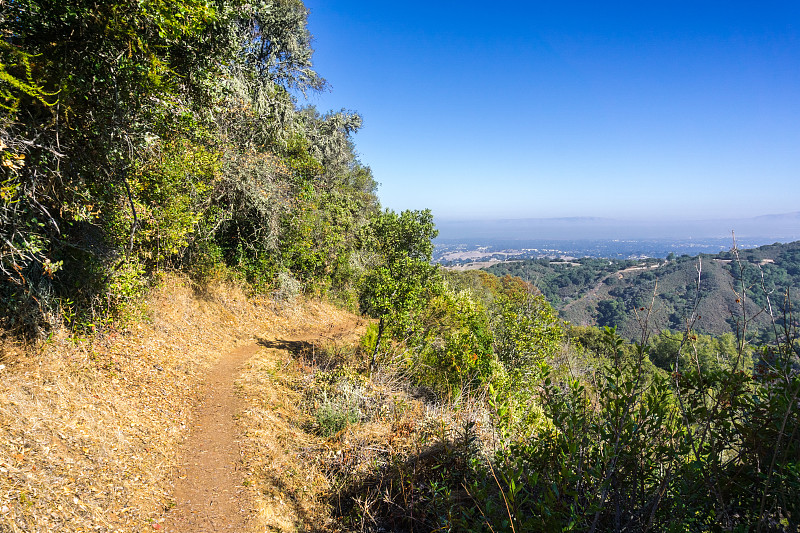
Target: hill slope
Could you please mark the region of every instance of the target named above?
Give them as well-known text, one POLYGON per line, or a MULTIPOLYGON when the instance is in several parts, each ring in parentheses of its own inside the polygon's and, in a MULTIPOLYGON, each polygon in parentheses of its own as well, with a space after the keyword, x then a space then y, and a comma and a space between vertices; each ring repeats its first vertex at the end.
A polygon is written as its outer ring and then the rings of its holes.
POLYGON ((696 330, 703 333, 718 334, 734 331, 746 321, 748 331, 762 330, 770 324, 769 314, 760 311, 767 306, 767 293, 776 314, 782 306, 784 292, 792 286, 792 297, 796 298, 800 280, 800 241, 787 244, 774 244, 738 252, 738 256, 732 251, 713 255, 683 256, 665 261, 652 259, 642 261, 587 259, 571 261, 532 260, 498 264, 486 269, 497 275, 511 274, 532 281, 554 305, 563 318, 578 325, 616 325, 624 335, 630 338, 638 338, 640 327, 633 312, 652 306, 649 326, 656 329, 683 329, 696 306, 696 330))
MULTIPOLYGON (((235 423, 242 449, 235 452, 238 467, 249 481, 236 487, 248 513, 255 517, 254 525, 293 528, 319 516, 318 494, 307 494, 308 503, 297 506, 305 515, 283 509, 279 517, 275 510, 281 495, 303 487, 292 483, 288 469, 300 470, 298 454, 283 449, 297 443, 287 436, 307 418, 295 401, 290 385, 299 368, 289 344, 278 350, 267 345, 277 339, 301 339, 308 347, 358 339, 361 321, 355 316, 323 303, 311 302, 287 306, 268 300, 249 301, 237 288, 219 286, 197 291, 185 279, 168 276, 147 302, 152 311, 146 319, 122 330, 109 330, 86 337, 59 336, 40 346, 18 346, 0 336, 0 472, 0 531, 143 531, 163 529, 164 512, 176 505, 173 485, 181 476, 182 445, 199 421, 197 407, 214 399, 204 395, 203 384, 211 368, 236 347, 253 346, 254 357, 234 375, 239 403, 235 423), (266 476, 274 466, 287 469, 281 477, 266 476), (270 379, 281 369, 280 380, 270 379)), ((206 481, 194 479, 193 483, 206 488, 206 481)))

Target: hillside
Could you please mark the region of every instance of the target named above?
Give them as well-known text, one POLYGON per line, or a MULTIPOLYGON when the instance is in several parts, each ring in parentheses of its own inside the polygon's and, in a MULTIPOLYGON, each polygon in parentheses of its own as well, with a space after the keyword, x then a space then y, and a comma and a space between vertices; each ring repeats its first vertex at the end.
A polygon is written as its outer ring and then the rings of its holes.
MULTIPOLYGON (((229 372, 229 389, 239 403, 228 418, 236 430, 227 445, 234 445, 238 497, 237 508, 245 508, 256 530, 303 522, 296 511, 281 508, 272 496, 302 490, 282 472, 279 486, 270 473, 282 468, 299 469, 291 444, 307 419, 292 381, 302 376, 299 352, 291 346, 331 346, 358 337, 360 319, 330 306, 314 302, 286 304, 264 300, 251 302, 235 287, 218 285, 198 292, 183 278, 168 277, 150 299, 148 319, 121 330, 108 330, 86 337, 57 336, 34 350, 3 340, 0 398, 0 531, 144 531, 161 529, 164 520, 177 522, 167 510, 181 507, 180 482, 186 475, 183 447, 197 442, 186 439, 203 427, 200 409, 214 400, 202 386, 209 378, 216 389, 222 385, 210 375, 236 346, 250 350, 240 362, 245 366, 229 372)), ((302 505, 304 512, 312 512, 320 500, 312 495, 302 505)), ((232 524, 232 518, 223 515, 205 526, 232 524)), ((193 486, 210 487, 211 479, 187 479, 193 486)), ((205 530, 196 524, 169 531, 205 530)), ((317 445, 305 439, 301 446, 317 445)))
MULTIPOLYGON (((598 483, 602 465, 617 454, 602 435, 584 436, 579 443, 597 462, 582 481, 539 458, 537 448, 518 447, 532 439, 543 446, 562 433, 550 434, 546 420, 559 420, 572 433, 583 434, 602 427, 591 418, 563 421, 569 412, 558 398, 565 376, 576 376, 599 389, 580 401, 601 406, 597 416, 612 417, 614 401, 634 402, 631 424, 664 420, 664 431, 682 431, 666 413, 674 404, 658 369, 637 363, 632 350, 610 336, 620 367, 611 366, 603 350, 592 352, 565 342, 554 315, 541 297, 520 294, 522 285, 497 279, 499 312, 493 322, 495 356, 478 352, 486 326, 462 290, 449 312, 446 300, 432 300, 420 320, 428 324, 426 344, 387 343, 373 372, 368 365, 375 329, 357 316, 319 301, 246 297, 239 286, 223 283, 199 287, 183 276, 165 275, 144 303, 142 319, 82 335, 60 333, 43 343, 25 346, 3 336, 0 402, 0 531, 192 532, 197 531, 427 531, 450 524, 485 531, 498 530, 510 514, 503 505, 504 492, 517 488, 517 530, 546 531, 554 524, 577 516, 585 527, 595 514, 592 494, 579 488, 585 483, 598 483), (586 510, 563 512, 546 521, 538 511, 562 507, 551 498, 578 493, 586 510), (646 369, 653 382, 644 388, 610 388, 632 368, 646 369), (525 480, 517 467, 521 457, 542 471, 525 480)), ((634 433, 624 448, 623 458, 650 450, 634 433)), ((685 464, 682 448, 673 450, 662 438, 664 461, 685 464)), ((661 521, 672 524, 672 500, 685 501, 677 487, 671 490, 661 521)), ((708 498, 701 492, 679 524, 706 508, 708 498)), ((747 406, 711 412, 725 424, 747 406)), ((556 454, 564 468, 584 470, 566 454, 556 454)), ((767 413, 783 416, 782 393, 767 413)), ((609 506, 602 531, 615 531, 609 506)), ((712 445, 741 446, 743 442, 726 438, 712 445)), ((777 493, 791 497, 791 485, 780 483, 777 493)), ((734 364, 731 375, 751 379, 734 364)), ((796 418, 796 404, 790 401, 788 414, 796 418)), ((704 524, 713 523, 713 515, 702 518, 704 524)), ((703 385, 702 394, 717 394, 703 385)))
POLYGON ((703 336, 701 332, 762 327, 767 293, 777 305, 783 287, 800 283, 800 242, 729 254, 640 261, 572 260, 498 264, 500 278, 484 271, 450 272, 433 263, 435 225, 432 211, 382 209, 372 171, 361 160, 353 138, 364 122, 353 110, 319 112, 308 98, 329 87, 313 67, 307 8, 301 0, 152 0, 140 1, 18 0, 0 5, 0 531, 129 532, 283 531, 287 532, 574 531, 800 531, 800 346, 796 319, 772 337, 703 336), (576 324, 616 325, 629 339, 638 336, 634 314, 650 313, 646 328, 690 326, 680 333, 666 331, 634 345, 614 329, 566 325, 551 303, 576 324))
POLYGON ((733 251, 710 255, 672 257, 667 260, 650 259, 641 261, 625 260, 578 259, 571 261, 531 260, 497 264, 485 269, 497 275, 511 274, 527 280, 537 286, 565 319, 577 325, 616 325, 627 338, 638 338, 640 330, 634 311, 653 305, 649 325, 656 331, 663 329, 683 330, 696 305, 697 320, 694 324, 695 331, 716 335, 735 331, 746 319, 749 331, 764 330, 771 323, 768 314, 759 312, 768 304, 762 282, 776 314, 781 308, 785 291, 791 287, 794 299, 800 282, 800 242, 773 244, 739 252, 739 261, 733 251))

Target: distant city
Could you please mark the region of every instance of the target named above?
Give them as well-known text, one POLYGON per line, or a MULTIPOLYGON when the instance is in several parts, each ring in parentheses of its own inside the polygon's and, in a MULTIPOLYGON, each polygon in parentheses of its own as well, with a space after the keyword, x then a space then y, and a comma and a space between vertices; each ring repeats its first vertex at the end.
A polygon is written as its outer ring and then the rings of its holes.
POLYGON ((784 214, 725 220, 650 222, 623 221, 611 219, 578 217, 554 219, 539 219, 464 221, 436 220, 440 235, 435 241, 434 261, 446 266, 462 268, 479 268, 503 261, 544 258, 569 260, 585 257, 620 259, 666 258, 671 254, 695 256, 702 253, 713 254, 733 248, 735 231, 736 245, 740 250, 779 242, 786 243, 800 240, 800 212, 784 214))
MULTIPOLYGON (((732 249, 733 243, 731 238, 709 238, 694 240, 677 240, 661 239, 639 240, 527 240, 459 239, 439 239, 435 240, 434 261, 445 266, 465 268, 480 268, 504 261, 547 258, 568 260, 585 257, 619 259, 665 258, 672 254, 679 256, 684 255, 713 254, 732 249)), ((766 244, 773 244, 776 240, 756 239, 737 239, 737 248, 742 249, 754 248, 766 244)))

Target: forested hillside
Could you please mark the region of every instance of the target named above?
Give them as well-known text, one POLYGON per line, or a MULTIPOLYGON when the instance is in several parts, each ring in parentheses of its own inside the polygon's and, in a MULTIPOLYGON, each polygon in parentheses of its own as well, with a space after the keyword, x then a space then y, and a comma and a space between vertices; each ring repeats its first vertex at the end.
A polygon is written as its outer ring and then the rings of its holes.
POLYGON ((42 335, 59 325, 99 324, 129 313, 159 269, 181 269, 200 279, 220 269, 247 280, 256 291, 331 293, 352 302, 355 283, 371 260, 367 226, 380 213, 372 172, 357 159, 351 137, 361 126, 361 116, 351 111, 322 112, 297 105, 303 94, 326 89, 325 82, 312 68, 311 37, 306 27, 307 12, 301 1, 161 0, 138 2, 30 1, 2 3, 0 54, 0 172, 0 319, 6 329, 28 335, 42 335))
POLYGON ((14 357, 1 353, 0 428, 11 436, 0 441, 0 524, 22 530, 67 528, 68 514, 83 521, 78 530, 123 531, 105 519, 141 521, 127 530, 159 529, 146 480, 167 484, 160 470, 188 430, 186 409, 214 354, 198 355, 210 328, 220 350, 231 335, 271 352, 228 382, 248 407, 236 421, 255 476, 242 483, 284 510, 316 509, 288 530, 357 531, 797 531, 800 526, 800 349, 792 304, 800 274, 800 242, 722 255, 639 263, 590 260, 506 264, 490 272, 446 272, 431 263, 435 230, 431 212, 381 210, 371 169, 358 160, 352 137, 363 121, 352 111, 323 112, 302 104, 304 94, 325 89, 325 81, 313 68, 306 6, 299 0, 108 0, 22 0, 0 4, 0 348, 14 345, 14 357), (330 318, 330 301, 366 316, 320 321, 313 342, 289 336, 309 323, 291 323, 291 303, 301 297, 329 300, 318 312, 330 318), (71 469, 93 472, 113 463, 105 489, 96 488, 92 473, 76 477, 71 469), (335 343, 356 331, 331 333, 336 323, 359 323, 357 342, 335 343), (262 335, 265 320, 280 321, 281 338, 262 335), (771 336, 755 336, 770 311, 776 318, 771 336), (141 514, 128 499, 133 489, 152 508, 141 514), (306 491, 311 475, 305 462, 326 482, 306 491), (106 394, 130 407, 103 407, 106 394), (282 433, 266 444, 278 419, 282 433), (209 309, 213 318, 189 322, 209 309), (174 416, 152 402, 170 403, 174 416), (150 431, 134 420, 150 417, 150 431), (40 432, 31 439, 26 420, 40 432), (565 324, 551 303, 573 322, 565 324))
POLYGON ((486 270, 500 276, 510 274, 528 280, 541 290, 563 318, 577 325, 616 326, 623 335, 631 339, 638 338, 640 330, 634 311, 644 307, 651 310, 650 319, 654 330, 668 329, 683 331, 693 314, 700 317, 692 324, 696 331, 714 335, 734 333, 746 323, 749 333, 762 332, 769 329, 772 322, 768 313, 759 311, 768 307, 768 297, 776 312, 788 289, 795 300, 800 282, 800 242, 775 244, 752 249, 731 251, 713 255, 670 257, 666 260, 651 259, 640 261, 584 258, 568 262, 555 260, 527 260, 497 264, 486 270))

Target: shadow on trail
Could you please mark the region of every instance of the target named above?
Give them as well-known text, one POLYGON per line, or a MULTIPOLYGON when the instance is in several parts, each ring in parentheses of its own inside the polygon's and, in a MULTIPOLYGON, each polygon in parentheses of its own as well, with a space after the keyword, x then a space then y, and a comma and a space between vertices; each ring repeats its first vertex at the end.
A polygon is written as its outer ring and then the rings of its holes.
POLYGON ((274 340, 259 338, 257 342, 259 346, 274 349, 283 350, 287 351, 296 357, 301 357, 305 358, 314 356, 320 349, 317 345, 312 342, 301 340, 296 340, 274 339, 274 340))
POLYGON ((364 364, 355 358, 355 351, 346 347, 338 347, 334 344, 323 342, 317 339, 311 341, 304 340, 271 339, 257 338, 258 345, 267 348, 287 351, 295 358, 310 366, 325 370, 345 363, 356 364, 364 364))

